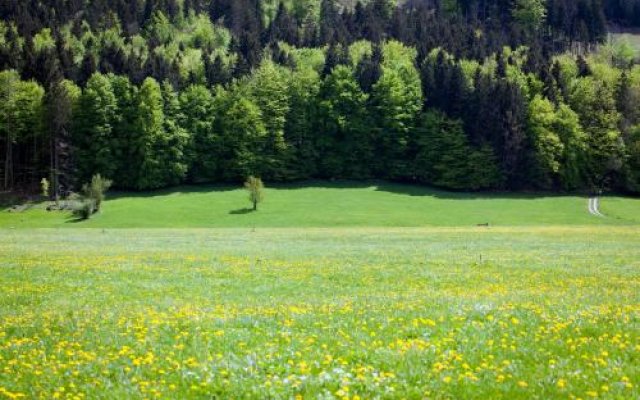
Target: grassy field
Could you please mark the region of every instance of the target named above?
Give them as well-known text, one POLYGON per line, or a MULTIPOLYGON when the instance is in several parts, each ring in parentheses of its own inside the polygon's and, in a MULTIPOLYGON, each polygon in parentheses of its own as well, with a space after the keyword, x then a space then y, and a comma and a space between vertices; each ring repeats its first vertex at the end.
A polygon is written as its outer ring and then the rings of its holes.
POLYGON ((43 203, 19 214, 0 210, 0 399, 137 399, 298 398, 321 399, 531 399, 640 398, 640 199, 607 196, 600 202, 605 219, 588 214, 586 197, 509 194, 480 195, 442 192, 422 187, 392 184, 321 183, 270 188, 259 212, 251 212, 244 190, 221 187, 184 187, 172 191, 136 194, 112 193, 102 212, 89 221, 76 221, 66 213, 45 211, 43 203))
POLYGON ((610 41, 614 43, 628 43, 635 51, 636 57, 640 56, 640 34, 636 33, 632 33, 615 33, 610 35, 610 41))
MULTIPOLYGON (((585 227, 258 229, 196 229, 156 230, 48 229, 0 230, 0 398, 167 398, 349 398, 585 399, 594 398, 629 399, 640 398, 640 237, 636 226, 585 227)), ((115 213, 115 199, 108 210, 115 213)))
POLYGON ((133 228, 280 227, 386 227, 453 226, 472 226, 485 223, 500 226, 547 225, 619 225, 640 223, 640 199, 609 197, 602 200, 602 206, 608 218, 593 217, 587 211, 587 198, 579 196, 561 196, 538 194, 477 194, 444 192, 418 186, 384 183, 308 183, 300 186, 293 185, 277 186, 266 190, 266 201, 257 213, 250 212, 246 192, 241 189, 225 187, 184 187, 168 191, 134 194, 110 194, 102 213, 89 221, 77 222, 66 212, 46 212, 43 204, 23 213, 11 213, 0 210, 0 227, 21 228, 56 227, 133 228))

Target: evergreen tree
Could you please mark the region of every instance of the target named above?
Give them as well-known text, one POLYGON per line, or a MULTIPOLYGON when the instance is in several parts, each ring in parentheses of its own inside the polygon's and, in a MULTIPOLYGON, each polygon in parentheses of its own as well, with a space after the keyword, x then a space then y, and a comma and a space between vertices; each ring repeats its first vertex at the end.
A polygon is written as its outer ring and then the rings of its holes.
POLYGON ((474 149, 467 141, 461 122, 447 118, 445 114, 435 111, 424 113, 416 132, 416 140, 418 149, 414 164, 414 174, 418 181, 449 189, 464 190, 473 190, 493 188, 500 184, 500 176, 495 158, 489 148, 474 149))
POLYGON ((212 93, 203 85, 191 85, 180 94, 179 99, 181 111, 179 124, 186 132, 189 139, 186 145, 185 154, 188 167, 189 180, 193 182, 212 181, 220 179, 218 164, 222 156, 220 152, 218 135, 214 129, 215 112, 212 93))

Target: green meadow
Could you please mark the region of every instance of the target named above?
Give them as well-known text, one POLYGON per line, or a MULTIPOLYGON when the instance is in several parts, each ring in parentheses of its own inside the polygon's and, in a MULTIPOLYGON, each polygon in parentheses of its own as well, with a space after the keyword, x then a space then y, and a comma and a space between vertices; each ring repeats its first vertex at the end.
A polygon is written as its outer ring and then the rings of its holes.
POLYGON ((111 193, 101 213, 87 222, 77 222, 64 213, 43 211, 40 204, 22 213, 0 213, 0 398, 17 399, 301 399, 629 399, 640 398, 640 200, 620 197, 604 197, 600 206, 605 219, 589 215, 586 197, 573 196, 456 194, 403 185, 349 185, 336 183, 304 187, 286 186, 270 188, 258 212, 249 212, 245 191, 214 187, 134 195, 111 193))
POLYGON ((46 212, 44 204, 37 204, 30 210, 20 213, 0 212, 0 227, 19 228, 63 227, 112 228, 188 228, 271 227, 395 227, 446 226, 473 226, 487 223, 498 226, 577 225, 619 225, 640 223, 640 199, 609 197, 602 200, 602 207, 609 218, 596 218, 587 213, 587 198, 583 196, 565 196, 550 194, 482 194, 446 192, 419 186, 387 183, 327 183, 320 182, 301 185, 283 185, 267 188, 265 201, 256 213, 251 212, 246 191, 236 187, 208 186, 184 187, 165 191, 146 193, 109 193, 102 213, 87 221, 77 221, 66 212, 46 212))

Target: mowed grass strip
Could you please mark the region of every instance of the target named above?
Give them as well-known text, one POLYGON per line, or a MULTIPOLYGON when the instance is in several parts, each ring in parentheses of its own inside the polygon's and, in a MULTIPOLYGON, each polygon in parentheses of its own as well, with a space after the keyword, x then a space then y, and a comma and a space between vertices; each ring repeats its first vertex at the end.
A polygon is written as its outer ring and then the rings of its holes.
POLYGON ((590 398, 632 399, 640 397, 640 238, 636 227, 596 227, 375 229, 371 228, 282 229, 100 230, 0 230, 0 395, 11 398, 163 398, 170 399, 251 398, 468 398, 543 399, 590 398))
POLYGON ((0 227, 12 228, 63 227, 124 228, 259 227, 409 227, 432 226, 473 226, 486 223, 499 226, 568 225, 620 225, 640 223, 640 199, 616 197, 606 197, 601 202, 604 213, 612 216, 607 218, 597 218, 588 213, 586 197, 542 194, 479 194, 446 192, 419 186, 385 183, 330 183, 320 182, 301 185, 281 185, 267 188, 265 201, 257 212, 251 212, 246 192, 240 188, 213 186, 184 187, 151 193, 110 193, 103 212, 89 221, 77 221, 67 212, 46 212, 43 204, 21 213, 0 212, 0 227))

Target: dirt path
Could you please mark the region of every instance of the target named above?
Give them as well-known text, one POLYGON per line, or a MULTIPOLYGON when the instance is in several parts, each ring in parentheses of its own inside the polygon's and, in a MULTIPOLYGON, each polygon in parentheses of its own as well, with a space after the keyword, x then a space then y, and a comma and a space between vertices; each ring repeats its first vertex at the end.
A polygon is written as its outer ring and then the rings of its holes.
POLYGON ((605 216, 600 212, 599 207, 599 198, 597 197, 591 197, 590 199, 589 197, 588 207, 589 213, 595 216, 601 217, 605 216))

